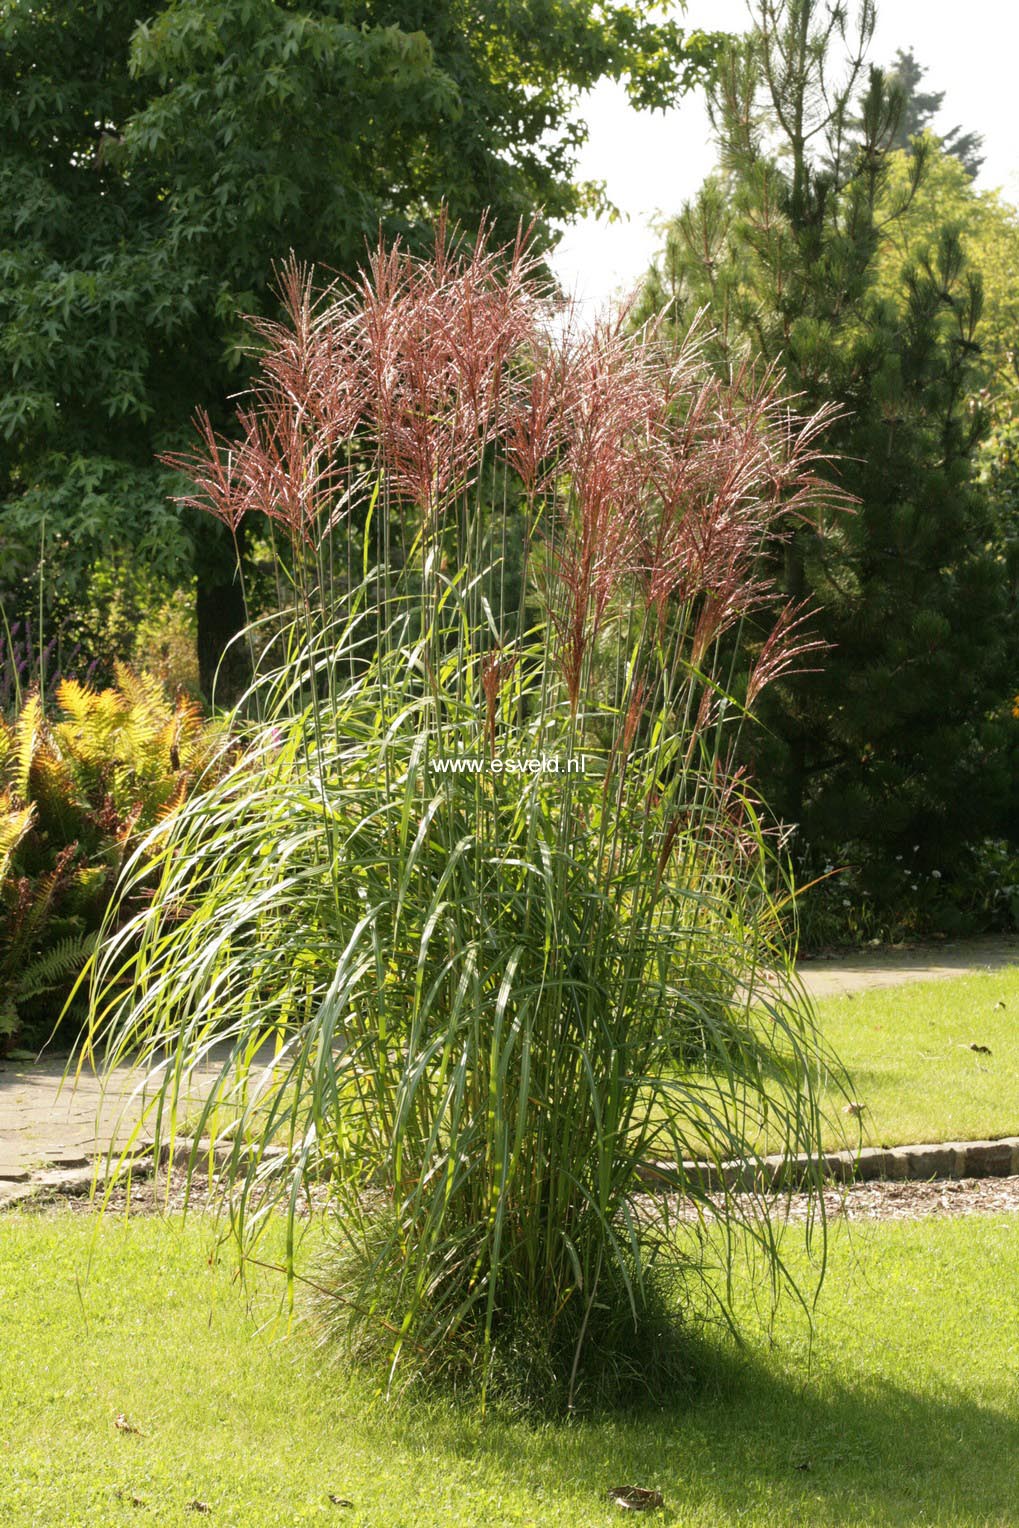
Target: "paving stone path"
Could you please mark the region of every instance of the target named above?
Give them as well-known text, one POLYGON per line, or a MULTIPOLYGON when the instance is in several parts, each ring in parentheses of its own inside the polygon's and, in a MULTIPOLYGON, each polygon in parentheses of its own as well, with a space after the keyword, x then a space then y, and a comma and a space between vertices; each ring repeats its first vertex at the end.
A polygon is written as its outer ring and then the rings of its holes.
POLYGON ((69 1168, 86 1166, 98 1151, 104 1151, 115 1137, 122 1111, 137 1119, 138 1107, 131 1099, 137 1082, 126 1069, 113 1075, 105 1100, 100 1080, 92 1070, 82 1072, 75 1085, 74 1078, 65 1079, 66 1058, 7 1062, 0 1064, 0 1180, 13 1180, 44 1166, 69 1168))
MULTIPOLYGON (((115 1071, 104 1089, 94 1070, 82 1070, 76 1080, 65 1077, 66 1057, 36 1061, 0 1061, 0 1209, 39 1189, 74 1188, 90 1181, 93 1162, 105 1155, 113 1143, 123 1144, 143 1109, 142 1078, 126 1066, 115 1071)), ((865 990, 907 982, 945 979, 973 972, 1019 965, 1019 935, 899 949, 885 947, 844 957, 818 958, 802 963, 800 976, 814 997, 865 990)), ((926 1149, 904 1147, 897 1154, 893 1177, 932 1176, 926 1149), (905 1160, 913 1151, 917 1172, 902 1170, 898 1158, 905 1160)), ((966 1144, 943 1148, 956 1154, 956 1171, 945 1171, 944 1177, 963 1177, 966 1159, 957 1157, 966 1144)), ((1019 1166, 1019 1145, 1001 1153, 1003 1168, 1006 1154, 1013 1174, 1019 1166)), ((144 1128, 139 1135, 139 1147, 152 1139, 144 1128)), ((970 1165, 970 1172, 1002 1171, 970 1165)))
POLYGON ((851 992, 855 993, 910 982, 949 979, 985 971, 996 971, 1019 963, 1019 934, 948 942, 935 945, 893 947, 883 946, 850 954, 815 957, 800 962, 799 973, 808 991, 817 998, 851 992))
MULTIPOLYGON (((23 1199, 36 1189, 73 1191, 91 1183, 94 1163, 105 1158, 111 1147, 125 1148, 146 1107, 145 1080, 141 1071, 127 1067, 116 1068, 105 1085, 94 1069, 83 1067, 76 1077, 67 1075, 67 1057, 44 1058, 37 1060, 0 1061, 0 1208, 23 1199)), ((152 1144, 152 1132, 142 1123, 131 1151, 142 1153, 152 1144)), ((200 1076, 189 1095, 197 1103, 202 1089, 200 1076)))

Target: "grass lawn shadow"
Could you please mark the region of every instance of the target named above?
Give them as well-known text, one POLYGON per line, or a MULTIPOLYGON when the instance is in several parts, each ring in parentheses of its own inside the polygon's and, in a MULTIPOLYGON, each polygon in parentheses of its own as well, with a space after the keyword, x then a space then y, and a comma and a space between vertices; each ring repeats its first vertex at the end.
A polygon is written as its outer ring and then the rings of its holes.
POLYGON ((208 1228, 155 1221, 108 1222, 99 1233, 90 1277, 86 1278, 91 1224, 66 1214, 0 1218, 0 1294, 6 1311, 0 1401, 6 1421, 0 1485, 0 1520, 14 1528, 41 1522, 92 1528, 138 1520, 135 1495, 169 1525, 195 1521, 187 1503, 200 1499, 236 1528, 320 1522, 333 1494, 353 1502, 342 1521, 384 1528, 519 1524, 597 1527, 620 1521, 605 1491, 621 1483, 655 1487, 666 1497, 664 1522, 702 1528, 739 1523, 759 1528, 945 1525, 979 1528, 1016 1522, 1014 1461, 1019 1455, 1019 1219, 994 1217, 859 1227, 851 1247, 837 1238, 812 1338, 789 1308, 769 1333, 752 1313, 753 1289, 741 1287, 751 1341, 744 1351, 708 1333, 691 1343, 691 1383, 668 1406, 539 1424, 414 1397, 387 1404, 374 1381, 329 1368, 305 1336, 279 1343, 263 1332, 232 1281, 228 1263, 211 1261, 208 1228))

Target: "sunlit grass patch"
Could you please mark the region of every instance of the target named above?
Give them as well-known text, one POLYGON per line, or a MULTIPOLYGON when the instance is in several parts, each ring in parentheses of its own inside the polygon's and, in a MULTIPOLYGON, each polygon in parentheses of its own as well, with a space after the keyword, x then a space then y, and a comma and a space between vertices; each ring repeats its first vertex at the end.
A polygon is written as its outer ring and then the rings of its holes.
POLYGON ((423 1398, 385 1403, 364 1376, 327 1366, 300 1325, 289 1340, 264 1321, 279 1308, 276 1277, 263 1273, 247 1302, 202 1222, 105 1221, 88 1270, 91 1221, 62 1214, 0 1218, 0 1291, 4 1312, 1 1394, 0 1517, 10 1527, 106 1528, 147 1519, 171 1528, 202 1520, 188 1503, 208 1503, 212 1521, 248 1528, 337 1521, 387 1528, 459 1528, 477 1524, 607 1528, 619 1518, 603 1494, 610 1485, 633 1482, 662 1490, 669 1521, 705 1528, 740 1522, 750 1528, 916 1528, 984 1528, 1012 1523, 1019 1425, 1019 1221, 1008 1217, 868 1225, 835 1236, 811 1342, 803 1314, 788 1304, 771 1333, 744 1275, 734 1289, 748 1343, 741 1353, 715 1328, 693 1334, 689 1380, 663 1408, 533 1426, 495 1411, 482 1423, 474 1412, 423 1398))
MULTIPOLYGON (((865 1106, 860 1118, 863 1145, 892 1145, 1019 1135, 1019 968, 943 980, 905 984, 817 1000, 817 1020, 826 1040, 845 1063, 852 1079, 853 1101, 865 1106)), ((829 1111, 838 1117, 846 1102, 831 1094, 829 1111)), ((845 1125, 854 1140, 858 1130, 853 1120, 845 1125)))

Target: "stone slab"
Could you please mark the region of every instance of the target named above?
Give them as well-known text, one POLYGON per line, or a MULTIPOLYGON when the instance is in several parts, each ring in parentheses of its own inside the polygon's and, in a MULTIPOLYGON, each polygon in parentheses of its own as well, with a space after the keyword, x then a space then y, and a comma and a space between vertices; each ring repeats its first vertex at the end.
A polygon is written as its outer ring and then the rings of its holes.
POLYGON ((789 1158, 776 1155, 719 1163, 686 1159, 678 1172, 675 1162, 654 1162, 644 1165, 640 1174, 650 1189, 661 1192, 682 1190, 687 1184, 716 1192, 723 1187, 738 1192, 759 1192, 800 1187, 816 1178, 819 1167, 824 1180, 843 1182, 883 1180, 898 1181, 925 1181, 971 1177, 1005 1177, 1019 1174, 1019 1136, 992 1141, 920 1144, 887 1149, 871 1148, 827 1154, 821 1161, 802 1154, 789 1158))
POLYGON ((29 1183, 23 1184, 17 1184, 0 1181, 0 1210, 11 1208, 31 1198, 36 1192, 35 1186, 29 1183))

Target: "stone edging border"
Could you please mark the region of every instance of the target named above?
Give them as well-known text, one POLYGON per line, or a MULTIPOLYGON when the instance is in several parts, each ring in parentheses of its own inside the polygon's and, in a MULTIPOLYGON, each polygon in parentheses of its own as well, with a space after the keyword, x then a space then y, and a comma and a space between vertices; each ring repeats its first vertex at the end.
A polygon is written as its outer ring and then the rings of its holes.
MULTIPOLYGON (((674 1163, 652 1161, 639 1170, 649 1192, 669 1193, 691 1185, 708 1192, 724 1189, 737 1192, 793 1191, 815 1180, 819 1168, 824 1181, 847 1184, 870 1181, 926 1181, 942 1179, 989 1178, 1019 1175, 1019 1135, 995 1140, 910 1145, 892 1148, 865 1147, 856 1152, 843 1151, 826 1154, 819 1160, 803 1154, 788 1158, 780 1154, 719 1164, 685 1159, 680 1175, 674 1163)), ((103 1164, 53 1165, 36 1173, 0 1180, 0 1210, 40 1194, 71 1195, 88 1193, 94 1181, 104 1182, 103 1164)), ((161 1143, 158 1160, 163 1167, 171 1160, 178 1165, 209 1166, 210 1143, 179 1137, 172 1145, 161 1143)), ((219 1142, 211 1149, 212 1167, 222 1170, 233 1159, 234 1146, 219 1142)), ((147 1174, 153 1167, 153 1153, 144 1149, 130 1157, 131 1170, 147 1174)))
MULTIPOLYGON (((35 1171, 24 1170, 15 1177, 0 1177, 0 1211, 40 1195, 69 1197, 89 1194, 94 1183, 101 1188, 107 1180, 106 1156, 91 1158, 78 1155, 49 1163, 35 1171)), ((218 1142, 212 1148, 207 1141, 178 1136, 173 1143, 161 1142, 158 1154, 159 1167, 171 1163, 185 1168, 190 1162, 196 1171, 209 1170, 222 1171, 233 1159, 236 1150, 231 1143, 218 1142)), ((147 1178, 154 1169, 154 1153, 149 1142, 122 1158, 114 1157, 114 1165, 147 1178)), ((284 1155, 280 1148, 270 1148, 263 1156, 276 1158, 284 1155)), ((242 1161, 246 1149, 241 1148, 242 1161)))
POLYGON ((874 1180, 897 1181, 1001 1177, 1019 1175, 1019 1135, 995 1140, 910 1145, 892 1148, 865 1147, 858 1150, 827 1153, 820 1160, 803 1154, 787 1158, 780 1154, 719 1164, 685 1159, 680 1175, 674 1163, 650 1162, 640 1172, 650 1190, 666 1193, 688 1184, 710 1191, 724 1188, 738 1192, 794 1190, 816 1180, 819 1168, 823 1179, 847 1184, 874 1180))

